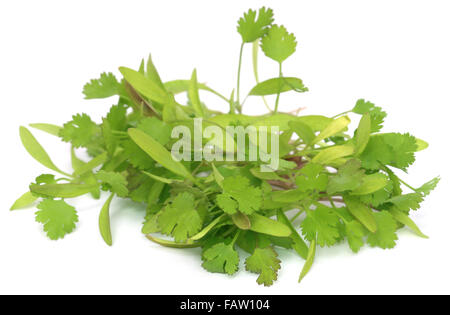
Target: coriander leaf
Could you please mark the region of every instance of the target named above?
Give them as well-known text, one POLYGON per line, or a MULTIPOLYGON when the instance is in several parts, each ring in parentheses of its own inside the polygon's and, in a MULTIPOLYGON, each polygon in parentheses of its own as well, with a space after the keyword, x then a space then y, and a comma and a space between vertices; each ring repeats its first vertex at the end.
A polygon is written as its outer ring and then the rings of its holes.
POLYGON ((176 242, 183 242, 200 231, 202 224, 201 218, 198 212, 195 208, 194 195, 190 193, 185 192, 176 196, 172 203, 166 206, 165 208, 161 213, 158 219, 158 224, 161 229, 161 232, 167 235, 171 235, 174 237, 176 242))
POLYGON ((434 178, 417 189, 416 188, 416 192, 422 193, 424 197, 430 194, 432 190, 434 190, 439 182, 440 181, 440 177, 435 177, 437 178, 434 178))
POLYGON ((351 249, 354 253, 357 253, 364 244, 365 229, 364 228, 359 222, 355 221, 350 221, 352 222, 348 222, 345 226, 345 232, 347 237, 348 243, 351 249))
POLYGON ((389 181, 385 187, 371 194, 362 195, 358 196, 363 203, 368 204, 376 208, 377 208, 384 203, 386 203, 388 199, 392 196, 394 189, 393 182, 389 181))
POLYGON ((415 138, 409 134, 389 133, 387 134, 379 134, 371 137, 367 146, 363 153, 361 155, 362 166, 367 169, 374 170, 380 169, 381 165, 390 165, 400 169, 404 170, 416 160, 414 154, 417 149, 417 146, 415 138))
POLYGON ((57 184, 57 181, 54 175, 50 174, 42 174, 37 177, 36 176, 35 182, 37 185, 48 184, 57 184))
POLYGON ((301 169, 300 174, 296 179, 296 183, 299 191, 301 192, 312 191, 318 191, 318 192, 326 190, 328 182, 328 176, 323 173, 324 169, 320 164, 309 163, 301 169))
POLYGON ((331 176, 328 183, 327 192, 329 194, 334 194, 337 192, 341 192, 349 190, 353 190, 359 187, 363 183, 363 179, 365 175, 364 171, 361 168, 361 162, 356 159, 352 159, 348 161, 343 166, 339 168, 337 173, 335 176, 331 176))
POLYGON ((106 119, 109 123, 110 127, 112 130, 121 131, 125 131, 127 126, 127 119, 126 115, 127 113, 127 109, 122 105, 116 105, 111 107, 106 117, 106 119))
POLYGON ((386 211, 378 212, 373 214, 377 223, 378 228, 375 233, 370 233, 367 240, 369 244, 373 247, 377 246, 384 249, 389 249, 394 248, 396 244, 395 242, 398 238, 396 234, 397 226, 396 222, 390 213, 386 211))
POLYGON ((284 26, 272 25, 269 29, 266 35, 262 38, 261 43, 261 47, 266 56, 280 63, 284 62, 287 58, 293 54, 296 50, 297 43, 294 35, 288 32, 284 26))
POLYGON ((151 168, 155 165, 155 161, 143 150, 135 143, 131 140, 127 140, 122 142, 122 146, 124 150, 124 152, 128 158, 128 162, 132 164, 135 167, 141 170, 147 170, 151 168))
POLYGON ((121 84, 117 80, 115 76, 111 73, 102 73, 99 79, 92 80, 84 86, 83 91, 83 95, 84 93, 86 99, 107 98, 119 94, 121 88, 121 84))
POLYGON ((41 210, 36 212, 36 221, 44 225, 44 230, 49 238, 53 240, 57 240, 64 237, 67 234, 72 232, 76 227, 75 223, 78 222, 78 217, 74 207, 67 204, 64 200, 59 200, 45 199, 36 207, 41 210))
POLYGON ((203 259, 204 261, 202 265, 204 268, 210 272, 217 273, 225 273, 231 275, 237 272, 239 265, 239 256, 237 252, 230 243, 228 246, 224 243, 219 243, 207 249, 203 254, 203 259))
POLYGON ((146 118, 140 121, 137 128, 143 131, 157 141, 162 145, 166 145, 170 141, 171 137, 171 129, 169 125, 162 121, 154 117, 149 117, 151 118, 146 118))
POLYGON ((119 173, 105 171, 101 170, 96 174, 96 178, 102 182, 104 186, 113 193, 117 194, 117 196, 121 197, 125 197, 128 195, 127 182, 126 178, 121 174, 119 173))
POLYGON ((224 194, 219 194, 217 197, 217 205, 221 208, 222 208, 225 213, 229 214, 233 214, 237 213, 238 205, 239 207, 238 202, 233 199, 228 195, 224 194))
POLYGON ((239 211, 245 214, 251 214, 254 212, 259 210, 262 204, 262 194, 261 189, 250 185, 250 181, 246 177, 240 176, 226 177, 223 182, 223 194, 217 196, 218 205, 226 212, 232 214, 236 212, 236 203, 237 201, 239 211))
POLYGON ((277 273, 280 268, 281 261, 277 258, 279 256, 272 247, 267 247, 262 249, 260 248, 256 248, 252 255, 246 259, 246 270, 259 274, 257 281, 258 284, 264 284, 264 286, 269 286, 273 284, 273 282, 277 280, 277 273))
POLYGON ((317 234, 317 244, 322 247, 327 246, 331 246, 335 244, 339 238, 339 232, 337 226, 340 223, 339 218, 333 210, 323 205, 317 205, 317 208, 308 212, 307 216, 301 224, 302 232, 306 239, 310 241, 315 240, 317 234))
POLYGON ((363 115, 367 113, 370 115, 371 121, 370 126, 371 124, 371 132, 377 132, 381 130, 383 126, 382 125, 387 114, 379 107, 376 107, 373 103, 363 100, 365 99, 362 99, 358 100, 355 106, 352 111, 358 114, 363 115))
POLYGON ((93 139, 99 130, 98 126, 94 123, 88 115, 84 114, 78 114, 73 116, 73 120, 65 124, 59 135, 64 142, 70 142, 76 148, 82 147, 86 147, 93 139))
POLYGON ((423 200, 423 195, 420 193, 409 193, 411 194, 406 194, 393 197, 391 199, 387 200, 387 203, 390 203, 394 205, 394 208, 403 212, 409 212, 409 210, 417 210, 420 208, 420 204, 423 200))
POLYGON ((258 10, 258 18, 256 18, 257 12, 253 10, 250 10, 246 13, 244 13, 244 17, 239 19, 237 31, 241 34, 243 42, 248 43, 253 42, 267 33, 267 27, 273 23, 273 12, 271 8, 267 9, 264 7, 258 10))

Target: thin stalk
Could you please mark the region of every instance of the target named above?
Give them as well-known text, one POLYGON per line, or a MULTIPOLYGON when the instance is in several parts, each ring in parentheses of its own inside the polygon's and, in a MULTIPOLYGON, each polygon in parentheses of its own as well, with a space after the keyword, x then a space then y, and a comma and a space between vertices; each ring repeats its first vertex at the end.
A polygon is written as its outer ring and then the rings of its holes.
MULTIPOLYGON (((258 62, 259 40, 259 39, 253 42, 253 55, 252 53, 253 61, 253 67, 255 80, 258 85, 260 83, 259 79, 258 62)), ((264 104, 270 113, 272 110, 268 104, 268 103, 265 97, 263 95, 262 97, 264 104)), ((242 106, 244 105, 246 98, 243 103, 242 106)))
POLYGON ((243 41, 240 48, 239 60, 237 78, 237 102, 239 106, 240 104, 240 80, 242 64, 243 51, 245 43, 243 41))
POLYGON ((346 111, 342 113, 336 115, 330 118, 334 119, 340 116, 342 116, 352 112, 352 110, 348 110, 350 111, 346 111))
POLYGON ((236 242, 240 235, 241 231, 242 230, 238 230, 233 239, 231 243, 231 246, 234 247, 235 242, 236 242))
MULTIPOLYGON (((276 114, 278 111, 279 102, 281 93, 281 87, 280 85, 279 92, 278 91, 277 96, 275 104, 274 111, 273 113, 276 114)), ((282 72, 282 63, 279 63, 279 78, 281 79, 283 77, 282 72)))
POLYGON ((416 192, 417 192, 417 189, 416 189, 410 185, 406 183, 406 182, 399 178, 398 178, 400 182, 410 189, 416 192))

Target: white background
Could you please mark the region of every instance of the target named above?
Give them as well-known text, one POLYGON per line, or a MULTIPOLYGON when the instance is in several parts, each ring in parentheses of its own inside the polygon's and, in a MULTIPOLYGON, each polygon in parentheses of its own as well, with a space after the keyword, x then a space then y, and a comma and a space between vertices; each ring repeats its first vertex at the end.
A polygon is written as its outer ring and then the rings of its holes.
MULTIPOLYGON (((173 294, 265 294, 366 293, 386 294, 409 293, 450 293, 449 251, 450 229, 448 148, 450 65, 450 5, 448 1, 210 1, 16 1, 0 1, 0 89, 2 149, 1 154, 0 259, 0 293, 173 294), (409 132, 430 142, 430 148, 417 156, 417 162, 403 178, 416 187, 440 173, 442 182, 413 217, 430 239, 420 239, 407 230, 400 231, 398 246, 390 251, 365 248, 356 256, 344 245, 319 250, 314 268, 300 286, 296 282, 303 263, 295 254, 279 250, 283 262, 278 281, 270 288, 258 287, 255 275, 243 271, 232 277, 208 273, 201 268, 199 250, 176 250, 159 247, 147 241, 141 234, 142 209, 123 201, 115 202, 112 209, 113 247, 108 249, 99 236, 97 218, 102 202, 83 198, 69 201, 79 209, 80 221, 76 232, 57 242, 47 240, 39 224, 35 223, 32 210, 9 212, 9 207, 35 177, 46 170, 31 158, 21 146, 18 134, 19 125, 37 122, 60 124, 69 120, 72 114, 86 112, 97 120, 105 113, 114 100, 84 101, 81 92, 83 84, 106 70, 116 73, 119 66, 137 67, 140 60, 151 52, 163 79, 188 78, 196 66, 200 80, 228 95, 234 87, 240 38, 236 31, 236 22, 245 10, 263 5, 274 8, 277 21, 296 34, 299 44, 297 53, 285 63, 285 75, 300 76, 309 88, 310 93, 281 96, 281 108, 286 111, 306 106, 305 114, 333 115, 350 109, 358 98, 365 98, 383 107, 389 114, 385 124, 387 131, 409 132)), ((33 131, 60 167, 70 171, 69 148, 57 139, 38 131, 33 131)), ((251 46, 246 49, 243 83, 245 91, 253 85, 250 60, 251 46)), ((261 56, 262 80, 276 75, 276 64, 261 56)), ((265 110, 259 98, 247 103, 246 113, 261 113, 265 110)), ((209 106, 226 110, 226 106, 218 98, 203 95, 209 106)))

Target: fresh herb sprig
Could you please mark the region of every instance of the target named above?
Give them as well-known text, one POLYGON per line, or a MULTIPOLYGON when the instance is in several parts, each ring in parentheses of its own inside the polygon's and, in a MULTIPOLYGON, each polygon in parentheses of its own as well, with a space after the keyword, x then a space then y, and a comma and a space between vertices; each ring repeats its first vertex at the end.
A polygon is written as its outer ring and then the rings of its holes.
POLYGON ((99 213, 99 232, 108 246, 113 244, 109 210, 115 198, 126 198, 147 206, 142 231, 150 241, 172 248, 202 247, 202 265, 207 271, 232 275, 238 271, 240 259, 245 257, 245 270, 258 274, 257 283, 269 286, 276 280, 281 264, 276 251, 278 247, 292 249, 305 262, 298 281, 303 279, 312 266, 317 250, 345 242, 355 254, 365 245, 389 249, 396 245, 397 230, 406 226, 421 237, 426 237, 409 216, 440 181, 438 176, 416 189, 401 179, 398 171, 405 171, 415 162, 415 153, 428 147, 425 142, 407 133, 380 133, 387 113, 367 100, 358 100, 351 110, 332 117, 318 116, 301 116, 279 112, 281 94, 287 92, 302 93, 308 91, 301 79, 283 76, 283 62, 296 51, 297 39, 283 26, 274 24, 272 9, 262 8, 258 11, 249 10, 238 22, 238 31, 242 38, 236 87, 229 98, 198 81, 195 69, 190 79, 164 82, 161 78, 151 58, 136 71, 125 67, 119 69, 124 78, 120 81, 111 73, 106 73, 85 85, 83 92, 87 99, 119 98, 99 124, 95 122, 86 114, 78 114, 61 127, 48 124, 32 124, 31 127, 47 132, 71 144, 72 171, 66 172, 57 167, 43 148, 27 128, 20 126, 20 138, 29 154, 54 174, 41 174, 29 185, 29 190, 14 203, 11 210, 25 208, 37 202, 36 222, 42 223, 47 236, 53 240, 61 239, 74 230, 79 219, 75 208, 66 200, 88 194, 97 200, 104 191, 110 195, 99 213), (264 161, 252 161, 247 158, 240 162, 175 161, 169 151, 173 141, 171 133, 175 126, 193 126, 193 118, 203 118, 206 123, 224 128, 230 125, 239 126, 280 127, 280 169, 270 172, 261 172, 264 161), (247 43, 253 43, 253 61, 256 84, 242 101, 240 79, 243 51, 247 43), (279 65, 279 73, 273 78, 260 82, 258 74, 258 48, 279 65), (261 116, 242 115, 242 108, 247 97, 261 97, 271 113, 261 116), (230 111, 226 114, 210 110, 201 100, 199 91, 210 92, 226 103, 230 111), (80 160, 75 153, 77 148, 84 148, 90 157, 89 161, 80 160), (350 114, 360 121, 355 132, 349 132, 350 114), (188 104, 180 104, 174 96, 187 93, 188 104), (275 95, 275 104, 271 107, 265 97, 275 95), (158 233, 171 238, 160 238, 158 233))

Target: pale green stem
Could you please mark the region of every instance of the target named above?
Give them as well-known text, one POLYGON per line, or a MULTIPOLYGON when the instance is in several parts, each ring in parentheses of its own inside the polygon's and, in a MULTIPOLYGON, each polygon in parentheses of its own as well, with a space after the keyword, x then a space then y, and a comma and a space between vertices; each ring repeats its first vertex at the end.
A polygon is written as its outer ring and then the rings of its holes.
MULTIPOLYGON (((240 50, 239 59, 238 71, 237 78, 237 102, 240 106, 240 80, 242 64, 243 51, 245 43, 246 42, 242 42, 240 50)), ((234 114, 234 111, 233 112, 234 114)))
MULTIPOLYGON (((275 115, 278 111, 279 102, 281 93, 281 87, 280 85, 280 89, 278 93, 277 94, 276 102, 275 103, 274 113, 275 115)), ((283 75, 282 74, 282 63, 279 63, 279 78, 281 79, 283 75)))

